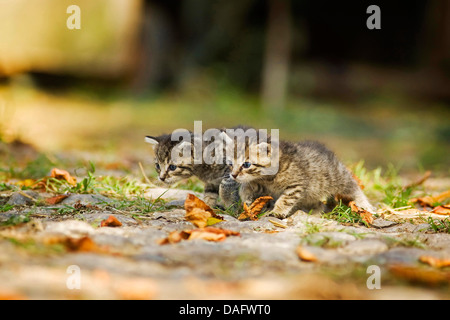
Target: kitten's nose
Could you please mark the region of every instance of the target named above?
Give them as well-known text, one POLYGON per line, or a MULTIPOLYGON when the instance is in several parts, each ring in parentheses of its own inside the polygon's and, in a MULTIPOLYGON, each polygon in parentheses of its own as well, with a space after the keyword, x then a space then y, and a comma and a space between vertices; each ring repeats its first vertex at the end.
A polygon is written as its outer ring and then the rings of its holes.
POLYGON ((239 174, 234 173, 236 174, 230 173, 230 176, 234 179, 236 179, 238 175, 239 174))
POLYGON ((159 177, 159 178, 163 183, 165 179, 165 177, 159 177))

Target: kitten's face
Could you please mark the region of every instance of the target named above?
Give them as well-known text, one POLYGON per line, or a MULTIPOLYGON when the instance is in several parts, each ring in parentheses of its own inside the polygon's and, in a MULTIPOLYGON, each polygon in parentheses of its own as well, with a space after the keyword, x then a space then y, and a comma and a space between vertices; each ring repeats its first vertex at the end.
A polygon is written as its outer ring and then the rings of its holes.
POLYGON ((265 170, 270 167, 271 163, 270 151, 270 147, 267 143, 263 142, 258 144, 254 143, 246 144, 245 147, 241 148, 236 147, 233 158, 227 157, 227 161, 231 168, 230 177, 240 183, 253 181, 261 178, 267 175, 265 170))
POLYGON ((190 159, 185 159, 181 157, 173 158, 172 155, 173 150, 179 146, 179 141, 171 141, 170 134, 157 137, 146 137, 146 142, 155 145, 155 168, 158 174, 158 180, 167 184, 171 184, 181 180, 189 178, 193 175, 190 169, 190 159))

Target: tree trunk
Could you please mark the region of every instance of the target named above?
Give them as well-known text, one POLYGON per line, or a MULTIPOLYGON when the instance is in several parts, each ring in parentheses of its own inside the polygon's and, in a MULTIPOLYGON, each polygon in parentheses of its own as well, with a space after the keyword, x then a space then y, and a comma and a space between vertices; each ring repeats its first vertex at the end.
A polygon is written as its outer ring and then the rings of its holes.
POLYGON ((288 76, 291 45, 291 24, 290 5, 289 0, 268 0, 268 23, 266 37, 266 44, 264 62, 264 66, 262 78, 262 104, 264 108, 278 109, 283 108, 285 104, 288 82, 288 76))

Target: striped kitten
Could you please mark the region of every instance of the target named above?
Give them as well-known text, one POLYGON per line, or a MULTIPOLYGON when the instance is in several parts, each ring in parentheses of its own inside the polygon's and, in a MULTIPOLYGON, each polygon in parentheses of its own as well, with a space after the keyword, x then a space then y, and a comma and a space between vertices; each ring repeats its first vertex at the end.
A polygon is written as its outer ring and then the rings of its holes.
MULTIPOLYGON (((203 161, 199 164, 194 164, 194 134, 190 131, 191 139, 190 147, 186 145, 187 142, 172 141, 172 134, 167 134, 155 137, 153 136, 146 136, 145 141, 153 145, 155 153, 155 168, 158 174, 158 179, 163 182, 169 184, 195 176, 205 184, 204 191, 204 201, 211 207, 216 207, 218 203, 219 192, 221 197, 221 203, 225 209, 234 210, 239 200, 238 190, 239 186, 237 182, 230 178, 229 172, 230 170, 225 161, 218 161, 218 164, 208 164, 203 161), (187 157, 179 157, 174 159, 172 156, 174 152, 181 155, 183 149, 189 147, 191 151, 187 157)), ((203 150, 210 144, 204 142, 202 146, 203 150)))
MULTIPOLYGON (((357 206, 373 212, 373 208, 348 169, 337 158, 334 153, 318 142, 308 141, 296 143, 284 141, 279 142, 277 148, 278 171, 268 174, 267 170, 268 166, 273 165, 273 156, 274 149, 269 137, 268 143, 255 139, 248 139, 243 145, 237 144, 237 148, 232 152, 228 149, 229 153, 233 155, 230 177, 241 184, 239 196, 248 205, 258 197, 270 195, 276 200, 270 214, 282 219, 289 216, 299 209, 306 211, 313 209, 325 210, 335 206, 338 198, 348 201, 354 200, 357 206), (324 201, 326 201, 328 208, 325 208, 324 201)), ((228 136, 227 145, 234 141, 228 136)))

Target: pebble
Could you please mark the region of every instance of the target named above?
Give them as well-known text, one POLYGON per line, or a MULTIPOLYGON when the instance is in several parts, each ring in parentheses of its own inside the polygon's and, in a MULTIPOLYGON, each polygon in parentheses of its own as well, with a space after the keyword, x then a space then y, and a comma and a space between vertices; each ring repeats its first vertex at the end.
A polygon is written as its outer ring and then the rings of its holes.
POLYGON ((64 205, 68 205, 72 206, 78 202, 83 205, 88 205, 88 204, 92 205, 103 204, 111 202, 112 200, 102 195, 98 194, 73 194, 66 198, 60 203, 64 205))
POLYGON ((379 228, 385 228, 393 226, 399 223, 397 223, 397 222, 385 220, 381 218, 377 218, 379 219, 374 220, 372 224, 372 227, 379 228))
POLYGON ((34 191, 30 190, 23 190, 25 191, 18 192, 14 192, 11 196, 7 202, 7 204, 12 205, 18 206, 21 205, 32 205, 36 202, 32 199, 38 200, 40 197, 38 193, 34 191))

